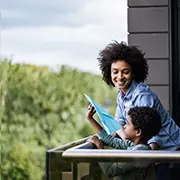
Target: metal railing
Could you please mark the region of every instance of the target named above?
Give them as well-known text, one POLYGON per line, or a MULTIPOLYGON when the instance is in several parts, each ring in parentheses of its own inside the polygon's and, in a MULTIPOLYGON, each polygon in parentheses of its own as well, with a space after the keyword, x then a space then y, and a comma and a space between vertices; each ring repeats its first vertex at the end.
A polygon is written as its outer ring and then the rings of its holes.
POLYGON ((139 150, 135 151, 121 150, 114 149, 112 150, 106 149, 102 150, 96 149, 88 150, 90 149, 75 149, 75 147, 72 151, 72 149, 65 151, 62 155, 63 158, 69 159, 72 161, 80 161, 85 162, 98 161, 98 162, 103 160, 103 162, 107 161, 116 162, 131 162, 136 160, 141 161, 145 161, 150 160, 157 163, 168 162, 172 162, 177 163, 175 162, 180 162, 180 153, 177 151, 151 151, 143 150, 145 151, 139 150))
POLYGON ((62 172, 68 171, 72 173, 72 180, 78 180, 78 162, 89 162, 91 166, 91 179, 101 179, 101 172, 99 168, 99 172, 94 162, 135 162, 140 164, 149 162, 162 163, 176 163, 180 164, 180 151, 140 151, 142 150, 134 151, 123 150, 111 149, 102 149, 104 150, 96 149, 92 149, 95 147, 90 143, 85 142, 89 137, 82 139, 57 148, 52 149, 47 152, 46 161, 46 165, 47 180, 56 180, 55 176, 58 175, 58 180, 62 179, 62 172))
POLYGON ((62 172, 67 172, 72 171, 73 174, 75 174, 76 168, 76 163, 67 161, 62 157, 63 152, 66 150, 79 145, 80 144, 82 145, 83 143, 83 147, 86 149, 91 149, 94 147, 93 145, 89 143, 85 143, 86 141, 89 137, 88 137, 75 141, 71 142, 65 145, 61 146, 51 149, 46 152, 46 180, 56 180, 56 179, 60 180, 64 179, 62 177, 62 172))

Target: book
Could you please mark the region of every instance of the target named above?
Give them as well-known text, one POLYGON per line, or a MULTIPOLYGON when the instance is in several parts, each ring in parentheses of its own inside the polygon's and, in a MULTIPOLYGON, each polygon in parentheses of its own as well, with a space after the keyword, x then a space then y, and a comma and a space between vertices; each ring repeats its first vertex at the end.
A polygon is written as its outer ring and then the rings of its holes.
POLYGON ((88 96, 89 95, 84 94, 87 99, 92 105, 95 109, 98 116, 104 128, 108 134, 111 134, 115 132, 121 128, 121 126, 120 125, 108 111, 100 105, 98 104, 88 96))

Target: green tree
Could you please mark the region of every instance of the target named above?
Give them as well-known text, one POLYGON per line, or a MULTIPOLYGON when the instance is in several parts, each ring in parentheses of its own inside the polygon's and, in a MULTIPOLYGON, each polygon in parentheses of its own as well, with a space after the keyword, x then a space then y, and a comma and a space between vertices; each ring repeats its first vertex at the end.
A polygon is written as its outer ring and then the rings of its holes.
POLYGON ((85 117, 85 114, 88 102, 84 96, 84 92, 91 97, 98 103, 103 105, 105 100, 111 99, 112 103, 109 109, 112 114, 114 113, 116 101, 116 92, 112 89, 108 88, 102 81, 101 76, 92 74, 87 72, 81 72, 75 69, 72 69, 66 66, 62 66, 59 71, 55 72, 44 66, 38 66, 23 64, 12 64, 11 61, 5 60, 0 62, 0 91, 0 106, 1 128, 1 135, 0 139, 1 143, 1 168, 2 180, 21 179, 30 179, 34 180, 43 178, 45 175, 45 153, 47 149, 53 148, 84 137, 93 134, 94 132, 85 117))

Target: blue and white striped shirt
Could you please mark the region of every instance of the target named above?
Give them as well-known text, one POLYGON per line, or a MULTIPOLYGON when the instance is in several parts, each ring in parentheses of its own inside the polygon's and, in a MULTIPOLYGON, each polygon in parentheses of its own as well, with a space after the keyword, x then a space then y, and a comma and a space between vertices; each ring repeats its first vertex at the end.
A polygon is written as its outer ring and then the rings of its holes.
POLYGON ((137 83, 133 81, 127 93, 125 94, 120 90, 119 90, 117 98, 117 107, 116 111, 115 118, 120 124, 125 125, 128 111, 131 107, 140 106, 144 106, 153 107, 157 109, 160 114, 162 127, 160 131, 157 136, 152 137, 148 142, 149 144, 154 142, 158 144, 159 145, 161 150, 175 150, 179 148, 180 146, 180 129, 168 113, 164 108, 160 101, 158 97, 150 88, 150 87, 143 83, 137 83))

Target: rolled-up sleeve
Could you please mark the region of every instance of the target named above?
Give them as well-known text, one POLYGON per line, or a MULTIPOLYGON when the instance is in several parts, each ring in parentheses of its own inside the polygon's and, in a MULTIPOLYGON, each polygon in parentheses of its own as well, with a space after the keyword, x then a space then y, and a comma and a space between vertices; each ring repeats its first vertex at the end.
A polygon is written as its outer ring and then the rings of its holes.
MULTIPOLYGON (((162 142, 161 138, 157 135, 157 136, 152 137, 148 142, 148 144, 155 143, 159 145, 161 147, 162 146, 162 142)), ((159 131, 158 135, 159 133, 160 133, 159 131)), ((161 131, 161 130, 160 129, 160 131, 161 131)))

